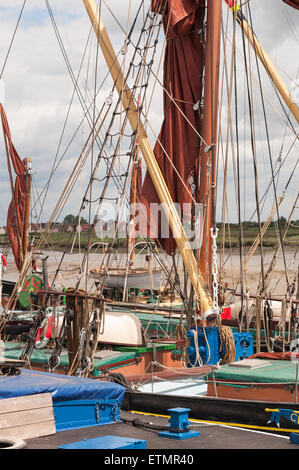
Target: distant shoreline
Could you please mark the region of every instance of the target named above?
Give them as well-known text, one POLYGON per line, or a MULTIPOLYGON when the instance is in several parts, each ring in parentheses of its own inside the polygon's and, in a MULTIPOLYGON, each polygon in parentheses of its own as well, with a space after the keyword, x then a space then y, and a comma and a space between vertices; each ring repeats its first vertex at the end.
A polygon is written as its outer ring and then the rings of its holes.
MULTIPOLYGON (((62 232, 60 233, 50 233, 47 237, 47 246, 42 247, 44 252, 53 250, 59 252, 69 251, 73 242, 73 237, 72 233, 62 232)), ((239 236, 238 229, 236 224, 232 224, 226 227, 224 242, 223 239, 223 231, 219 230, 217 241, 218 250, 223 249, 223 242, 225 251, 230 251, 235 252, 239 250, 239 236)), ((299 226, 290 226, 288 232, 284 245, 286 250, 293 250, 299 248, 299 226)), ((258 235, 258 230, 256 226, 251 226, 243 230, 242 242, 245 254, 253 243, 258 235)), ((275 227, 270 226, 263 238, 263 246, 265 250, 274 249, 278 246, 278 236, 275 227)), ((89 236, 88 232, 84 232, 76 237, 73 249, 74 252, 84 251, 88 245, 89 241, 89 236)), ((126 251, 127 247, 127 238, 115 238, 114 247, 121 253, 126 251)), ((8 247, 9 243, 7 234, 5 235, 0 235, 0 250, 8 247)), ((109 244, 112 239, 107 237, 100 239, 95 236, 91 239, 91 243, 100 243, 109 244)), ((35 240, 35 246, 42 235, 38 233, 30 233, 30 238, 35 240)), ((142 242, 146 243, 143 237, 137 237, 140 249, 142 246, 142 242)), ((95 252, 96 248, 91 250, 95 252)))

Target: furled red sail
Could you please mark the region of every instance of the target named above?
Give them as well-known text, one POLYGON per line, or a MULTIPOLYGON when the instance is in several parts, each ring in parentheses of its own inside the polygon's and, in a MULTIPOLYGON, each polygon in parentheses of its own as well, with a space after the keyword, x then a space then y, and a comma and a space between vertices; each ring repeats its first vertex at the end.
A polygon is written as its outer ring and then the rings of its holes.
MULTIPOLYGON (((289 5, 294 8, 299 9, 299 0, 281 0, 285 3, 289 5)), ((234 0, 225 0, 227 4, 228 4, 230 8, 233 8, 236 3, 236 1, 234 0)))
MULTIPOLYGON (((173 200, 176 204, 192 203, 192 183, 196 181, 197 163, 199 152, 199 138, 197 132, 200 125, 200 118, 198 108, 193 106, 201 100, 203 65, 204 61, 203 42, 203 27, 205 12, 205 0, 152 0, 152 7, 153 11, 163 12, 163 24, 167 42, 165 50, 164 69, 164 120, 159 137, 154 148, 154 152, 173 200)), ((150 204, 159 204, 160 202, 148 171, 143 184, 141 202, 147 209, 147 235, 158 240, 161 247, 169 254, 174 253, 176 248, 176 244, 171 232, 166 239, 161 232, 161 220, 156 229, 157 237, 152 237, 149 231, 155 222, 150 215, 150 204)))
POLYGON ((299 0, 283 0, 286 4, 290 5, 290 6, 299 10, 299 0))
POLYGON ((24 256, 23 249, 23 230, 25 214, 26 184, 27 159, 21 159, 16 150, 12 141, 11 135, 5 111, 1 103, 0 104, 0 109, 2 124, 4 138, 8 162, 8 168, 12 182, 12 166, 16 175, 13 192, 13 197, 8 209, 7 220, 7 229, 16 265, 19 271, 21 269, 24 256))

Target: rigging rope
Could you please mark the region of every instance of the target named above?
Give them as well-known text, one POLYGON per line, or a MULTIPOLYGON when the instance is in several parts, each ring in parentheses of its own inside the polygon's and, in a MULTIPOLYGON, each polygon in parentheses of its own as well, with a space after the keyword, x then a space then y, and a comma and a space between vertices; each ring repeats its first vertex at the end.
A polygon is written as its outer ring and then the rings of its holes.
POLYGON ((220 365, 222 365, 230 363, 235 361, 235 343, 233 333, 230 327, 221 325, 218 326, 218 330, 221 346, 221 351, 225 353, 224 354, 220 362, 220 365))

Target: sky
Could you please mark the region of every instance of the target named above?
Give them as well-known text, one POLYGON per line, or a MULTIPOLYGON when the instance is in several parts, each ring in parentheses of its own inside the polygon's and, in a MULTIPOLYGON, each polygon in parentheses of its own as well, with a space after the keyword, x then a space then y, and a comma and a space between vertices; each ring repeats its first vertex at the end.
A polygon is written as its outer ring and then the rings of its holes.
MULTIPOLYGON (((52 213, 89 133, 88 123, 84 123, 74 135, 83 117, 82 105, 75 94, 69 111, 74 87, 54 30, 45 1, 37 0, 27 0, 14 40, 3 71, 2 82, 5 87, 4 104, 15 146, 22 157, 28 156, 32 157, 33 179, 33 203, 32 222, 47 221, 52 213), (53 168, 59 162, 58 167, 47 188, 47 182, 53 168)), ((91 32, 91 25, 82 0, 48 0, 74 76, 77 77, 85 50, 85 55, 78 82, 83 95, 93 99, 96 81, 98 87, 104 81, 96 102, 98 110, 111 91, 111 81, 105 80, 107 69, 91 32)), ((280 0, 251 0, 250 4, 256 34, 275 64, 290 91, 299 72, 299 12, 287 6, 280 0)), ((296 142, 289 155, 288 150, 294 141, 294 132, 285 126, 285 117, 269 81, 262 71, 263 89, 268 99, 266 103, 272 154, 275 163, 282 147, 282 157, 288 155, 279 177, 278 192, 282 191, 295 164, 299 146, 296 142)), ((249 219, 255 208, 250 129, 247 118, 241 108, 246 99, 244 83, 245 78, 240 58, 237 63, 240 68, 238 90, 241 129, 240 150, 242 157, 242 211, 245 219, 249 219)), ((140 0, 112 0, 108 2, 111 12, 101 0, 101 13, 112 43, 117 52, 123 47, 123 34, 115 16, 125 31, 131 25, 140 0)), ((0 72, 4 65, 24 0, 0 0, 0 72)), ((260 194, 265 190, 270 180, 270 163, 262 110, 256 83, 254 83, 256 133, 260 194)), ((2 136, 0 137, 0 226, 6 224, 7 209, 11 196, 2 136)), ((60 215, 60 220, 69 213, 77 213, 88 183, 91 164, 88 160, 78 182, 60 215)), ((156 86, 149 114, 149 120, 152 130, 149 135, 153 145, 162 123, 162 92, 160 86, 156 86)), ((286 199, 281 206, 281 215, 287 216, 298 188, 298 167, 288 188, 286 199)), ((228 198, 232 220, 236 219, 235 189, 233 164, 231 160, 228 181, 228 198)), ((224 98, 222 103, 223 119, 223 149, 226 144, 226 129, 227 103, 224 98)), ((219 169, 218 205, 221 217, 222 194, 221 190, 222 170, 220 162, 219 169)), ((268 197, 264 206, 263 216, 265 219, 271 210, 273 199, 268 197)), ((159 62, 155 67, 158 77, 163 77, 159 62)), ((239 35, 238 49, 241 58, 242 46, 239 35)), ((157 52, 162 50, 163 36, 157 52)), ((292 125, 297 129, 297 125, 291 117, 292 125)), ((226 20, 226 9, 224 5, 224 20, 226 20)), ((115 195, 115 188, 110 191, 115 195)), ((298 212, 294 219, 299 219, 298 212)))

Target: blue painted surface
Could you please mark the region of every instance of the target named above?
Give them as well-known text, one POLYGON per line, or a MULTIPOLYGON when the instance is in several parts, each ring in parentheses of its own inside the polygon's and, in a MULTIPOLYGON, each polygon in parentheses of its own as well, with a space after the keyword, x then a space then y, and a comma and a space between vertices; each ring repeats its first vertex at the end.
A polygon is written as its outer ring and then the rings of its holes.
MULTIPOLYGON (((221 358, 219 353, 220 345, 219 336, 217 327, 198 327, 197 332, 198 352, 202 360, 203 364, 208 365, 213 364, 217 364, 221 358)), ((197 365, 198 367, 199 363, 196 358, 196 346, 194 336, 195 329, 191 329, 187 334, 187 336, 190 342, 190 345, 187 350, 189 357, 190 362, 189 367, 197 365)))
POLYGON ((22 369, 21 375, 15 376, 0 376, 0 398, 7 398, 44 393, 51 393, 53 401, 53 403, 57 402, 79 400, 96 400, 109 399, 122 401, 126 389, 120 385, 110 382, 98 381, 94 379, 84 378, 22 369))
POLYGON ((170 414, 170 420, 169 420, 171 428, 178 430, 182 430, 187 429, 189 425, 188 414, 191 410, 186 408, 176 407, 178 408, 167 409, 170 414))
POLYGON ((0 376, 0 399, 10 398, 45 393, 50 393, 52 396, 55 421, 57 431, 106 424, 114 422, 120 419, 120 408, 125 391, 124 387, 118 384, 91 379, 34 371, 23 369, 20 375, 16 376, 0 376))
POLYGON ((235 342, 236 351, 235 360, 236 361, 248 358, 249 357, 254 354, 253 342, 253 338, 252 334, 244 332, 240 332, 242 333, 233 333, 234 338, 235 342))
MULTIPOLYGON (((201 365, 198 360, 196 353, 200 356, 203 365, 214 365, 218 363, 225 354, 225 344, 222 351, 220 353, 220 341, 218 327, 198 327, 196 333, 196 330, 192 328, 187 334, 190 344, 187 350, 189 357, 189 362, 188 367, 197 366, 201 365)), ((236 350, 235 361, 244 359, 254 354, 253 345, 253 337, 250 333, 242 332, 238 333, 233 333, 236 350)))
POLYGON ((54 413, 56 426, 56 430, 59 431, 109 424, 120 420, 120 403, 116 400, 109 400, 81 400, 66 402, 62 402, 54 404, 54 413))
POLYGON ((293 442, 291 443, 295 444, 299 445, 299 433, 294 432, 290 434, 290 442, 293 442))
POLYGON ((191 410, 187 408, 176 407, 178 408, 167 409, 170 414, 169 424, 168 427, 172 429, 170 431, 166 430, 159 433, 160 438, 161 437, 179 440, 183 440, 200 436, 200 432, 188 430, 189 424, 188 414, 191 410))
POLYGON ((198 437, 200 436, 200 432, 195 431, 191 431, 183 433, 174 433, 166 431, 163 431, 159 433, 160 438, 161 437, 168 438, 178 440, 183 440, 198 437))
POLYGON ((138 440, 124 437, 114 436, 107 435, 91 439, 83 439, 83 440, 61 446, 58 448, 63 449, 146 449, 146 440, 138 440))

